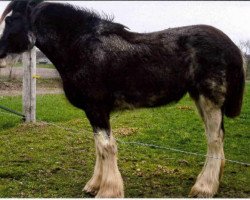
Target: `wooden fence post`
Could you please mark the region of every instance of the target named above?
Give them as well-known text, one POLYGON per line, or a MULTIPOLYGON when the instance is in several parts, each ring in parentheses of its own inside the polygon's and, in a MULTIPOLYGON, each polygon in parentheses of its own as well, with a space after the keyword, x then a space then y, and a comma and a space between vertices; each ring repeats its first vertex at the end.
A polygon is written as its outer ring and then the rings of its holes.
POLYGON ((23 92, 22 96, 23 104, 23 112, 25 116, 25 122, 35 122, 36 120, 36 79, 34 76, 36 73, 36 50, 34 47, 33 49, 27 52, 23 53, 22 61, 23 63, 23 71, 24 69, 23 78, 23 92))

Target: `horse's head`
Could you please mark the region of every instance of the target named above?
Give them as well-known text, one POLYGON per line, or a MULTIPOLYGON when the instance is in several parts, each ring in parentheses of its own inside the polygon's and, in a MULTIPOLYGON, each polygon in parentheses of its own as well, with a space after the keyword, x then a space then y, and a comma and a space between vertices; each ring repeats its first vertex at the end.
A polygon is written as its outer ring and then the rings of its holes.
POLYGON ((32 10, 37 4, 41 2, 42 1, 35 0, 31 0, 19 1, 15 0, 8 4, 8 5, 2 15, 0 21, 0 25, 5 19, 5 28, 4 28, 2 36, 0 40, 0 58, 3 58, 12 53, 21 53, 32 48, 34 46, 35 42, 35 38, 32 32, 29 20, 29 17, 32 10), (11 11, 11 15, 7 16, 11 11))

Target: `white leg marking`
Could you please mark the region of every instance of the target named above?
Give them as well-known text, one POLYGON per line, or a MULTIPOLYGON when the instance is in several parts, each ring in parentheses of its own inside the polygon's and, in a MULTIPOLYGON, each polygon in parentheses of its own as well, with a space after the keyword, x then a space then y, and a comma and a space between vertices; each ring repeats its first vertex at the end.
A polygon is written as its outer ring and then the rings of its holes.
POLYGON ((99 190, 101 184, 102 176, 103 167, 102 166, 102 159, 99 151, 97 147, 97 143, 96 138, 95 136, 96 155, 96 161, 94 171, 92 178, 88 181, 83 190, 84 191, 93 195, 96 195, 99 190))
POLYGON ((116 143, 111 133, 109 138, 106 130, 100 130, 95 135, 96 144, 98 151, 100 154, 100 159, 102 159, 102 176, 101 183, 99 191, 96 196, 96 198, 119 198, 124 197, 123 182, 122 178, 117 165, 117 148, 116 143))
MULTIPOLYGON (((201 110, 203 119, 205 124, 207 139, 208 144, 207 155, 212 157, 219 158, 224 158, 223 143, 223 132, 221 128, 222 117, 221 108, 217 107, 209 100, 202 96, 201 95, 198 104, 199 108, 197 108, 201 110)), ((222 174, 224 165, 224 160, 211 158, 207 157, 203 168, 201 172, 198 176, 195 185, 191 188, 190 196, 203 197, 212 197, 217 193, 219 185, 219 179, 222 174)))

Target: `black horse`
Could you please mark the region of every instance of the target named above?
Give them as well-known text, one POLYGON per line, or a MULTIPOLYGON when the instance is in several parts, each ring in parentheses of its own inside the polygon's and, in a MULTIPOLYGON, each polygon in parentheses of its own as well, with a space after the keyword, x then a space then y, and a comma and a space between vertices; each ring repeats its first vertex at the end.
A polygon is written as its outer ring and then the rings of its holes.
POLYGON ((124 197, 122 178, 117 165, 117 147, 111 132, 109 120, 111 111, 117 108, 153 107, 163 105, 180 100, 188 92, 195 102, 205 125, 208 143, 208 155, 222 159, 215 159, 207 157, 204 167, 191 191, 189 196, 206 197, 211 197, 216 194, 219 186, 219 181, 224 165, 223 139, 224 135, 223 116, 234 117, 240 115, 245 81, 242 55, 236 45, 221 31, 213 27, 205 25, 198 25, 167 29, 162 31, 144 34, 131 32, 124 26, 90 11, 69 5, 37 1, 27 1, 12 1, 6 8, 2 16, 1 21, 5 20, 6 25, 0 43, 0 59, 11 53, 20 53, 30 49, 35 45, 50 59, 59 72, 63 82, 63 87, 68 100, 75 106, 84 110, 93 128, 96 148, 96 163, 93 176, 84 188, 85 191, 94 194, 98 197, 124 197), (11 16, 5 16, 12 11, 11 16))

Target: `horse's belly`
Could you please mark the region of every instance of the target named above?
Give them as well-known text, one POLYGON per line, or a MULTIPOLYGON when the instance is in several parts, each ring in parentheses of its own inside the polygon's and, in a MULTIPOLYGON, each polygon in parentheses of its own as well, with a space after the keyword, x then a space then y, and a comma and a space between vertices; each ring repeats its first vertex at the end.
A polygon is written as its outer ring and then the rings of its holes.
POLYGON ((169 93, 168 91, 161 91, 161 92, 146 94, 148 93, 137 92, 132 94, 124 93, 120 92, 115 94, 115 98, 114 105, 115 108, 124 109, 131 109, 139 107, 155 107, 165 105, 172 102, 176 102, 180 100, 185 94, 187 90, 182 90, 178 92, 173 92, 169 93))

